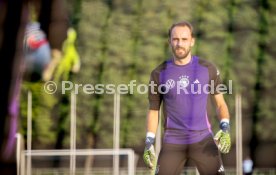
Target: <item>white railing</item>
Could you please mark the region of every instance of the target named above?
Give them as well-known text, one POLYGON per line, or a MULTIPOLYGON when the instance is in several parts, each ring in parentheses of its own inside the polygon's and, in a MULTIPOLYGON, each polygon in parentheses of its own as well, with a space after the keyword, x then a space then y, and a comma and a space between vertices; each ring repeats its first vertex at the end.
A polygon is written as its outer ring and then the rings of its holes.
MULTIPOLYGON (((32 168, 31 164, 26 166, 25 161, 26 163, 26 159, 32 161, 33 157, 39 157, 60 156, 67 156, 71 158, 72 154, 77 157, 78 156, 106 156, 110 155, 112 156, 127 155, 128 157, 128 162, 127 175, 134 175, 135 173, 135 155, 133 150, 131 149, 120 149, 116 150, 110 149, 86 149, 88 150, 82 149, 77 149, 73 152, 70 150, 32 150, 22 151, 21 154, 20 164, 21 170, 20 174, 23 175, 29 175, 25 173, 28 172, 32 171, 32 174, 38 174, 31 170, 36 170, 37 173, 38 168, 32 168), (27 169, 30 168, 30 170, 27 169)), ((73 173, 79 174, 77 171, 79 171, 79 169, 75 169, 73 173)), ((67 171, 68 172, 72 173, 68 166, 67 171)), ((44 174, 46 169, 42 169, 44 174)))

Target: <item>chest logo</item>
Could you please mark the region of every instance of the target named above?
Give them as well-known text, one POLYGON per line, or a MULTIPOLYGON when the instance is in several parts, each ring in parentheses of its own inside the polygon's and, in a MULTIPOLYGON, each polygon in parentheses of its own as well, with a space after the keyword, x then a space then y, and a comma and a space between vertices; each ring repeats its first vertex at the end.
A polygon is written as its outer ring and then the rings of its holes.
POLYGON ((189 85, 189 76, 184 75, 183 77, 183 75, 179 77, 180 80, 178 82, 180 86, 180 87, 185 88, 189 85))
POLYGON ((168 79, 166 82, 166 87, 169 89, 171 89, 175 87, 175 81, 172 79, 168 79))
POLYGON ((199 84, 200 83, 198 79, 197 79, 192 83, 197 84, 199 84))

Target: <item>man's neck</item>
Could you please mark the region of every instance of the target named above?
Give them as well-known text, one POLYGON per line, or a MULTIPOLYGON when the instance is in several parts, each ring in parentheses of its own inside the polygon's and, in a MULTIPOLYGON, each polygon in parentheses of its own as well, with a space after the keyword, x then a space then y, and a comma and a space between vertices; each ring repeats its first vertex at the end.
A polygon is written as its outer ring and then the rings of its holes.
POLYGON ((190 62, 192 58, 191 54, 188 55, 188 56, 182 59, 178 59, 174 57, 173 60, 174 58, 174 63, 177 65, 185 65, 189 63, 190 63, 190 62))

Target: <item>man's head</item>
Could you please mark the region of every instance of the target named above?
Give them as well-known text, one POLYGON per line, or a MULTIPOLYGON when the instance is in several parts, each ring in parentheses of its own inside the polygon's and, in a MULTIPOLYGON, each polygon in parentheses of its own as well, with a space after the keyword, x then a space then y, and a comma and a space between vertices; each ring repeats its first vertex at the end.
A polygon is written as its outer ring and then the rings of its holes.
POLYGON ((171 26, 169 30, 169 43, 172 49, 175 59, 180 59, 178 60, 185 59, 191 52, 191 48, 193 47, 195 40, 193 36, 193 28, 191 24, 188 22, 184 21, 182 22, 176 23, 171 26))

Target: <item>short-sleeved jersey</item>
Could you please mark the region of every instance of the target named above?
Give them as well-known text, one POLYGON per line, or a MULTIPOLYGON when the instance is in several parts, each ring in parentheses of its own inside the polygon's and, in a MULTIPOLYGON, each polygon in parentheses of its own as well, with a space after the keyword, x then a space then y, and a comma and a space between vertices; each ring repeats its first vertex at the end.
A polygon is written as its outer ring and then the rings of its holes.
POLYGON ((200 141, 212 133, 210 124, 208 120, 207 107, 208 96, 212 94, 221 93, 211 88, 216 88, 221 83, 219 75, 219 72, 213 64, 205 60, 200 59, 196 56, 192 56, 191 61, 185 65, 176 65, 172 59, 168 60, 164 62, 152 71, 150 80, 150 84, 154 84, 157 86, 150 86, 149 93, 149 105, 151 110, 159 110, 161 104, 163 101, 163 107, 165 120, 164 124, 165 131, 163 140, 165 143, 180 144, 188 144, 195 143, 200 141))

